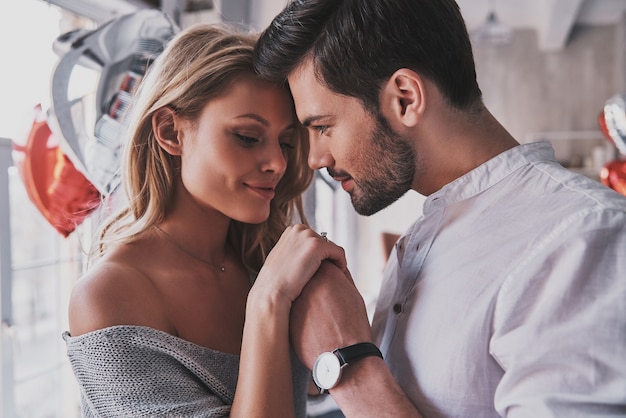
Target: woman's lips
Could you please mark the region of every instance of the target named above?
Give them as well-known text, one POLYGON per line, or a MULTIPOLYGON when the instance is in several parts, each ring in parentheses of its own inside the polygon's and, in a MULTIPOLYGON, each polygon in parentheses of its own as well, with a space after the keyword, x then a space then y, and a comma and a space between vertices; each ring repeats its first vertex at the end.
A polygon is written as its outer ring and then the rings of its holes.
POLYGON ((272 187, 264 187, 247 185, 248 189, 262 198, 268 200, 272 200, 275 196, 275 189, 272 187))

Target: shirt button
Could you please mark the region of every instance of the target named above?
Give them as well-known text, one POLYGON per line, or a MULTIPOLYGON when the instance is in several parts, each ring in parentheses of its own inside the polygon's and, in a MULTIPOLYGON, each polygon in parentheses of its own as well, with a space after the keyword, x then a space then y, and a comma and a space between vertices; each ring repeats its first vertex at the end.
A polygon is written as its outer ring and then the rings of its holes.
POLYGON ((402 307, 400 303, 395 303, 393 307, 393 310, 395 314, 400 314, 402 311, 402 307))

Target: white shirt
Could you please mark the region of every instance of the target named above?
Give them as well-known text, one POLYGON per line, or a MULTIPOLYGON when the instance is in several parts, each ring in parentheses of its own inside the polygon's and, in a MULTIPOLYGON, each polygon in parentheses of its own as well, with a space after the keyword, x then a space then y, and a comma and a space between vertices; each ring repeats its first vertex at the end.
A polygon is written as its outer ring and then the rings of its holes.
POLYGON ((373 332, 388 365, 407 395, 425 417, 573 417, 626 416, 626 197, 590 179, 567 170, 556 163, 550 143, 542 142, 518 146, 496 157, 426 198, 422 216, 399 241, 390 256, 373 320, 373 332))

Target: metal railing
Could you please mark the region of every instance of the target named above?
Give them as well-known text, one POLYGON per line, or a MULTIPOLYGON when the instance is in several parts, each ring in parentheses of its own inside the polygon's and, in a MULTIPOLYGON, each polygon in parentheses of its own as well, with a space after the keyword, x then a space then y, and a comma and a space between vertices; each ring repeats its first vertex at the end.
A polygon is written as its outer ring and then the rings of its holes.
POLYGON ((78 389, 65 354, 61 334, 66 328, 66 311, 71 287, 82 271, 82 254, 77 247, 78 236, 64 238, 41 217, 31 203, 17 176, 22 174, 13 162, 13 144, 11 140, 0 138, 0 311, 1 315, 0 336, 0 418, 32 417, 36 416, 59 417, 78 417, 78 389))

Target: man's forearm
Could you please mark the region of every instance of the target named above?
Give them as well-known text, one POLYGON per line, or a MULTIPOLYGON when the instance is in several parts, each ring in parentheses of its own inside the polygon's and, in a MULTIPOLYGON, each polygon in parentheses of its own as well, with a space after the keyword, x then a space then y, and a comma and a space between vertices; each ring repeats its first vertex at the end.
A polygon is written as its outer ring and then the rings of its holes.
POLYGON ((331 395, 340 407, 346 418, 365 418, 369 417, 376 418, 386 417, 401 418, 421 418, 421 414, 416 409, 403 392, 382 359, 375 357, 368 357, 351 364, 344 369, 341 380, 337 386, 329 391, 331 395))

